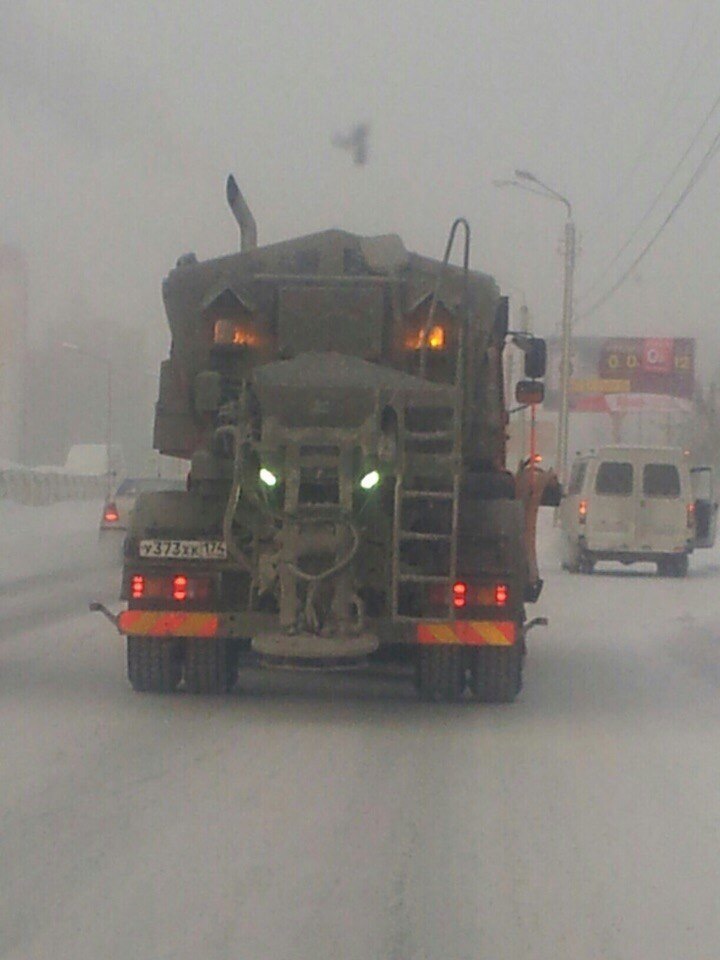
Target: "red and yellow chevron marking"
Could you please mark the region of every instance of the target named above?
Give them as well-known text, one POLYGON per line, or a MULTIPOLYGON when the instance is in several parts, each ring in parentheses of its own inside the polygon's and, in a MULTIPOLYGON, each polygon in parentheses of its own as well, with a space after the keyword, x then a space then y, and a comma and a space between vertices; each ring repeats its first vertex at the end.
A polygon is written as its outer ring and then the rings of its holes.
POLYGON ((417 624, 417 642, 423 644, 459 644, 466 645, 511 646, 516 642, 517 626, 513 621, 458 621, 423 623, 417 624))
POLYGON ((167 611, 126 610, 120 613, 117 623, 119 631, 124 634, 143 636, 211 637, 217 636, 220 619, 217 614, 204 612, 167 611))

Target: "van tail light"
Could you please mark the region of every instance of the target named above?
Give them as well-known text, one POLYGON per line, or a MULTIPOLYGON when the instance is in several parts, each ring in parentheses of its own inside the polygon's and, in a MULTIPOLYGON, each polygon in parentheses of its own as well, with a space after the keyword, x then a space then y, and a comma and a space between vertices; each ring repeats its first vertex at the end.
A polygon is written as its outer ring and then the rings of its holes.
POLYGON ((145 593, 145 585, 146 587, 145 578, 141 575, 134 575, 131 579, 131 599, 139 599, 143 597, 145 593))
POLYGON ((453 606, 456 608, 465 608, 467 601, 467 584, 463 582, 456 582, 453 586, 453 606))
POLYGON ((119 519, 119 515, 117 507, 115 503, 111 502, 104 507, 103 521, 107 523, 116 523, 119 519))
POLYGON ((687 503, 686 515, 687 525, 688 529, 693 529, 695 525, 695 502, 687 503))
POLYGON ((494 598, 496 606, 504 606, 507 604, 509 593, 508 585, 504 583, 499 583, 495 585, 494 598))
POLYGON ((588 505, 587 500, 580 500, 578 507, 578 519, 580 524, 585 524, 587 519, 588 505))

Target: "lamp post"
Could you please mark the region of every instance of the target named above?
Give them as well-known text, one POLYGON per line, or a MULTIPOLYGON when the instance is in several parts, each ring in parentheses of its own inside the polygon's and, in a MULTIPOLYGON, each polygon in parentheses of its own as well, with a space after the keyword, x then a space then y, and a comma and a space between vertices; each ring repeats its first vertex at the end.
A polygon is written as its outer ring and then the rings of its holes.
POLYGON ((562 203, 566 211, 566 218, 564 236, 564 276, 561 337, 560 401, 558 418, 556 461, 556 471, 562 483, 566 481, 569 426, 569 398, 571 345, 573 314, 573 290, 576 253, 576 228, 572 213, 572 206, 568 199, 528 171, 515 170, 515 179, 493 181, 496 187, 514 187, 562 203))
POLYGON ((106 385, 106 419, 105 432, 106 454, 106 470, 107 492, 108 498, 112 493, 112 471, 111 466, 113 435, 112 430, 113 408, 113 394, 112 390, 113 368, 112 360, 108 357, 89 351, 73 343, 64 342, 60 345, 65 349, 75 352, 105 365, 107 374, 106 385))

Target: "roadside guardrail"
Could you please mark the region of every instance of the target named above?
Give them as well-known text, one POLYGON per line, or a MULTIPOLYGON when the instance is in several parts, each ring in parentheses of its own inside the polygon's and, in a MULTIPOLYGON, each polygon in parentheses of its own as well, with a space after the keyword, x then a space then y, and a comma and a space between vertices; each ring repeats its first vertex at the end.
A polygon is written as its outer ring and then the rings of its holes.
POLYGON ((0 470, 0 499, 10 500, 25 505, 46 505, 63 501, 101 498, 105 494, 106 478, 101 476, 75 475, 64 473, 60 471, 37 470, 29 469, 8 469, 0 470))

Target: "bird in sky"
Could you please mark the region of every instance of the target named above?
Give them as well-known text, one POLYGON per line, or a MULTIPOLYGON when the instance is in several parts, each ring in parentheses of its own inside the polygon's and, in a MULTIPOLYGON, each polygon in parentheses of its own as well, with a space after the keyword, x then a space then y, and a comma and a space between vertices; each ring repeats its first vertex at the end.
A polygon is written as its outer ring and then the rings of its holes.
POLYGON ((332 139, 332 145, 349 151, 352 157, 353 161, 356 165, 366 165, 368 158, 368 149, 369 133, 370 129, 368 123, 359 123, 354 126, 345 134, 335 134, 332 139))

